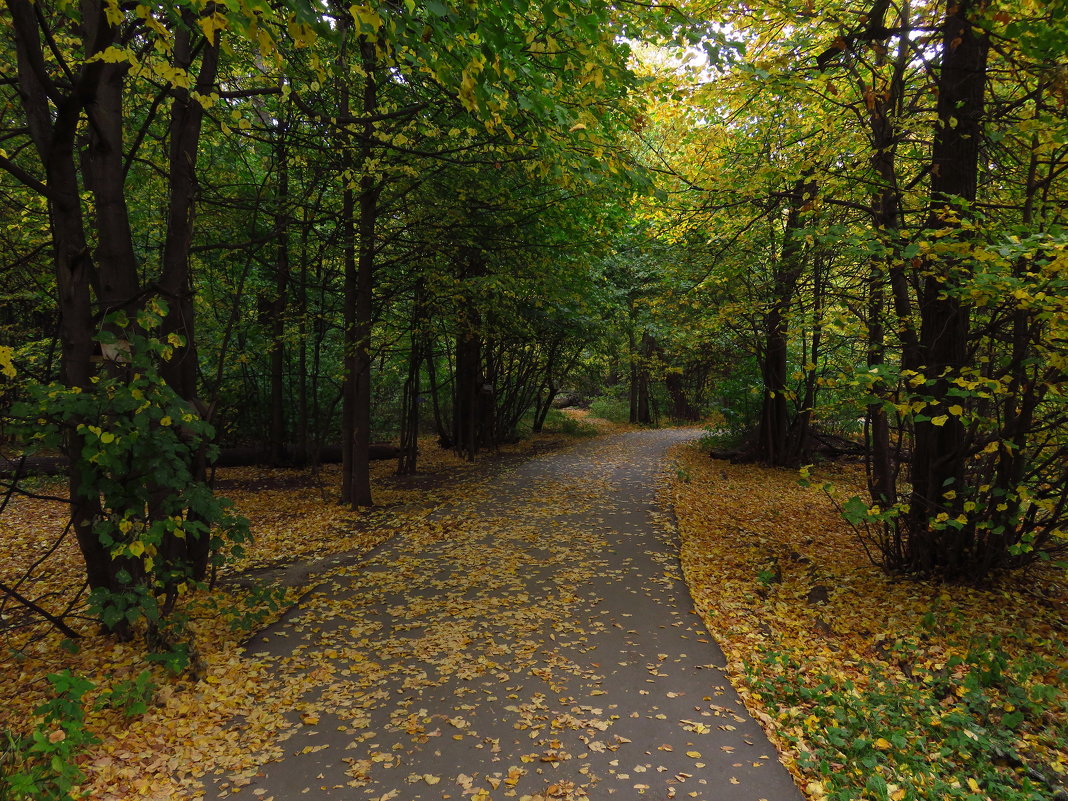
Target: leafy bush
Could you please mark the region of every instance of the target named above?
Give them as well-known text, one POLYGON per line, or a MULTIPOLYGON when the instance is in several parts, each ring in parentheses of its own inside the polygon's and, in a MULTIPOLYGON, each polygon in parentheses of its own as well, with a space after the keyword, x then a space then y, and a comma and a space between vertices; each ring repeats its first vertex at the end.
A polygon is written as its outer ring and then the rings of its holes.
POLYGON ((72 790, 85 778, 75 758, 97 739, 85 727, 84 696, 95 687, 92 683, 67 671, 47 676, 55 692, 55 697, 39 707, 35 713, 42 717, 27 737, 6 733, 6 749, 0 755, 0 801, 67 801, 72 798, 72 790))
POLYGON ((98 708, 108 708, 120 710, 126 718, 136 717, 147 711, 148 704, 155 694, 157 687, 150 670, 144 669, 135 678, 118 682, 105 691, 98 699, 96 704, 98 708))
POLYGON ((589 410, 592 416, 618 423, 627 423, 630 418, 629 400, 608 396, 600 396, 591 402, 589 410))
POLYGON ((550 409, 546 416, 545 424, 545 430, 558 432, 575 437, 592 437, 598 434, 597 427, 583 420, 572 417, 556 409, 550 409))
POLYGON ((195 465, 216 455, 213 428, 161 378, 159 366, 184 344, 173 332, 163 341, 150 334, 161 325, 166 306, 156 301, 140 311, 134 321, 121 312, 110 315, 107 328, 96 337, 103 347, 118 355, 104 365, 88 388, 30 382, 25 387, 26 399, 11 410, 28 451, 66 451, 71 457, 78 485, 76 526, 91 526, 91 531, 78 533, 90 578, 95 578, 89 601, 91 610, 109 630, 122 630, 142 619, 157 627, 181 593, 198 584, 209 569, 220 565, 228 555, 239 556, 249 536, 247 521, 233 512, 228 502, 215 497, 195 465), (84 533, 96 537, 96 543, 86 543, 84 533), (121 331, 127 339, 119 340, 115 331, 121 331))
POLYGON ((745 442, 751 431, 718 426, 706 426, 702 435, 699 440, 699 446, 702 451, 725 450, 732 450, 741 446, 745 442))

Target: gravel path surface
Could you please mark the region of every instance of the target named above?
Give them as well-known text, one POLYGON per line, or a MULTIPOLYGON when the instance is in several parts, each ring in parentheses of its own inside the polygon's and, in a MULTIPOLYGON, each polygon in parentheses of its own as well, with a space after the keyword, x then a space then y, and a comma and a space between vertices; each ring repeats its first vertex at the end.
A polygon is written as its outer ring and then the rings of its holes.
POLYGON ((656 484, 668 446, 696 436, 696 431, 675 429, 616 434, 535 458, 478 483, 411 531, 399 535, 358 564, 337 569, 281 622, 258 636, 249 650, 269 655, 279 676, 302 687, 291 714, 299 725, 283 745, 285 757, 243 777, 207 777, 207 798, 422 800, 670 798, 716 801, 793 801, 802 798, 759 727, 750 719, 722 672, 723 656, 695 614, 678 565, 672 520, 656 503, 656 484))

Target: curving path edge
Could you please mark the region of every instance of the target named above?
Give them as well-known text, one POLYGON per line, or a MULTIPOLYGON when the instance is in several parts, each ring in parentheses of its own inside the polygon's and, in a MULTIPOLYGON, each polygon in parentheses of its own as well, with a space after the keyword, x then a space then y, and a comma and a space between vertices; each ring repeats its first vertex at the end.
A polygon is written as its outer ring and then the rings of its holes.
POLYGON ((704 801, 799 801, 801 794, 722 673, 724 658, 696 615, 679 567, 672 516, 656 504, 656 487, 669 446, 696 437, 695 430, 669 429, 612 435, 538 457, 489 478, 420 525, 399 535, 358 563, 336 569, 284 619, 257 637, 249 650, 270 660, 278 680, 300 688, 290 714, 294 724, 275 759, 240 777, 206 776, 206 797, 272 799, 462 800, 697 799, 704 801))

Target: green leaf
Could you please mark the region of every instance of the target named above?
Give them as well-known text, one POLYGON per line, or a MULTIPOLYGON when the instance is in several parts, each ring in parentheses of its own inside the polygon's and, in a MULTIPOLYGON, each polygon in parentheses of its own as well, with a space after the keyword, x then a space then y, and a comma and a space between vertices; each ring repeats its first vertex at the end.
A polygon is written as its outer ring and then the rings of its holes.
POLYGON ((856 525, 863 522, 867 519, 869 508, 865 502, 858 496, 852 496, 843 505, 842 510, 844 518, 852 525, 856 525))

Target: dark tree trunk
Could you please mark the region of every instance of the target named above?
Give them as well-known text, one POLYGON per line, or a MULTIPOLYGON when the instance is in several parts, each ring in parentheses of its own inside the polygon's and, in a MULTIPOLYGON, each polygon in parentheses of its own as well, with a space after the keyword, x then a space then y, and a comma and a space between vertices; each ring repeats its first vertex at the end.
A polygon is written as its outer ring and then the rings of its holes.
POLYGON ((270 346, 270 391, 269 450, 275 463, 280 463, 286 448, 285 390, 284 379, 285 350, 284 346, 285 320, 288 298, 290 271, 289 244, 289 214, 288 201, 289 185, 288 156, 283 122, 279 122, 277 129, 279 137, 276 148, 276 157, 278 173, 277 205, 274 222, 277 235, 274 296, 269 306, 270 346))
MULTIPOLYGON (((198 361, 195 336, 193 292, 190 259, 194 227, 194 212, 197 186, 196 169, 204 111, 200 103, 192 99, 189 89, 176 88, 173 96, 169 129, 169 193, 166 235, 159 291, 169 304, 162 331, 164 338, 173 332, 182 338, 183 345, 174 348, 173 358, 161 364, 161 373, 168 384, 180 397, 189 402, 190 410, 203 414, 207 411, 198 401, 197 373, 198 361)), ((183 14, 184 26, 177 28, 174 39, 174 57, 176 68, 191 69, 196 50, 201 49, 201 59, 194 90, 205 95, 210 94, 216 80, 220 50, 217 31, 213 42, 204 41, 199 49, 189 41, 197 19, 186 10, 183 14)), ((187 560, 194 580, 206 579, 210 557, 210 536, 206 533, 179 540, 170 534, 162 549, 178 561, 187 560)), ((194 480, 203 481, 207 479, 207 466, 203 450, 193 457, 192 474, 194 480)))
MULTIPOLYGON (((909 516, 908 567, 917 572, 937 571, 952 576, 967 570, 970 531, 932 525, 941 512, 955 518, 964 497, 946 497, 961 488, 966 461, 964 427, 959 416, 947 413, 952 400, 947 394, 954 379, 966 365, 969 333, 969 309, 953 290, 963 264, 927 261, 919 299, 921 371, 928 381, 925 392, 934 399, 924 411, 925 420, 916 421, 914 447, 910 465, 912 487, 909 516), (942 426, 931 421, 944 418, 942 426)), ((986 79, 987 37, 971 25, 972 0, 952 0, 945 19, 938 87, 938 124, 932 152, 930 230, 960 228, 959 216, 968 214, 967 205, 976 198, 986 79)))
POLYGON ((553 401, 559 392, 559 386, 547 382, 544 386, 543 391, 540 391, 535 405, 534 415, 532 423, 532 433, 538 433, 543 431, 548 412, 551 409, 553 401))
POLYGON ((303 466, 310 462, 310 448, 309 423, 311 414, 309 402, 308 359, 308 257, 307 240, 310 226, 306 226, 301 236, 301 245, 299 255, 299 299, 298 322, 299 342, 297 376, 298 390, 297 435, 298 464, 303 466))
MULTIPOLYGON (((344 266, 343 352, 344 376, 342 391, 342 423, 341 427, 342 461, 341 503, 353 505, 353 481, 355 458, 357 349, 356 301, 357 295, 357 259, 356 250, 355 191, 346 185, 343 191, 340 224, 344 266)), ((347 114, 347 89, 343 89, 341 111, 343 115, 347 114)))
MULTIPOLYGON (((373 506, 370 480, 369 448, 371 443, 371 344, 373 305, 372 301, 373 277, 377 245, 376 232, 380 187, 373 175, 365 174, 360 178, 358 245, 358 258, 355 280, 352 369, 350 386, 352 394, 352 441, 350 502, 353 508, 373 506)), ((361 62, 364 74, 362 110, 365 115, 372 115, 377 107, 377 83, 374 44, 360 37, 361 62)), ((367 123, 362 133, 360 149, 360 164, 366 164, 371 156, 374 138, 374 125, 367 123)))
MULTIPOLYGON (((458 454, 469 460, 473 460, 483 444, 492 443, 491 433, 485 430, 486 409, 485 388, 486 380, 483 368, 482 316, 471 300, 465 297, 461 299, 462 306, 458 312, 454 373, 454 382, 452 443, 458 454)), ((486 270, 483 255, 473 248, 465 248, 459 263, 461 279, 476 278, 485 274, 486 270)), ((489 395, 492 402, 492 391, 489 395)))
POLYGON ((816 195, 816 185, 806 178, 795 183, 789 199, 789 210, 784 229, 781 252, 774 268, 772 296, 763 317, 764 342, 760 359, 764 390, 755 453, 758 459, 769 465, 788 465, 792 457, 788 441, 788 434, 791 424, 787 394, 788 314, 803 267, 803 240, 800 234, 802 207, 816 195))
POLYGON ((655 339, 647 332, 643 332, 640 344, 639 359, 637 367, 635 395, 635 418, 632 422, 647 425, 653 423, 653 418, 650 400, 650 381, 651 365, 655 351, 655 339))
MULTIPOLYGON (((122 97, 127 65, 108 64, 103 71, 93 101, 86 105, 89 135, 84 166, 85 185, 92 192, 97 238, 95 261, 97 269, 96 292, 102 315, 120 309, 133 309, 140 295, 140 284, 124 186, 123 118, 122 97)), ((116 332, 120 338, 125 338, 121 332, 116 332)))
POLYGON ((397 471, 399 475, 414 474, 417 469, 421 393, 420 378, 422 363, 421 349, 417 343, 413 342, 409 360, 409 368, 403 392, 400 438, 400 453, 397 471))
MULTIPOLYGON (((805 362, 803 396, 795 417, 791 422, 787 437, 786 464, 801 464, 809 459, 812 420, 816 405, 818 366, 821 357, 822 333, 822 312, 825 288, 824 283, 824 271, 821 258, 818 254, 813 260, 813 303, 812 316, 813 322, 810 347, 805 362)), ((802 355, 806 351, 803 344, 802 355)))
MULTIPOLYGON (((358 372, 357 355, 358 346, 357 313, 358 280, 356 222, 356 195, 347 174, 351 172, 354 165, 348 149, 348 142, 344 132, 338 131, 337 146, 342 154, 342 163, 347 169, 343 170, 341 179, 343 184, 340 232, 344 267, 343 290, 343 366, 341 435, 342 455, 342 471, 340 497, 342 503, 352 506, 357 505, 353 494, 355 469, 355 447, 357 420, 356 404, 358 372)), ((351 26, 348 14, 340 13, 343 38, 340 57, 342 71, 348 66, 349 30, 351 26)), ((350 83, 342 79, 339 89, 339 113, 346 118, 351 114, 350 83)))
POLYGON ((450 447, 446 444, 451 436, 446 426, 441 407, 438 384, 434 336, 429 331, 425 334, 424 343, 424 355, 427 367, 427 372, 434 416, 435 431, 444 447, 450 447))
MULTIPOLYGON (((885 255, 872 261, 867 287, 867 363, 870 371, 885 368, 885 329, 883 320, 886 309, 886 286, 888 279, 906 294, 899 308, 910 309, 897 244, 901 201, 897 178, 894 121, 899 113, 904 90, 904 73, 910 52, 904 38, 899 47, 888 92, 874 91, 869 117, 872 146, 872 163, 881 184, 872 201, 872 216, 875 229, 885 248, 885 255)), ((881 379, 876 378, 871 389, 874 400, 868 405, 866 422, 868 487, 873 502, 886 509, 896 498, 896 472, 890 440, 890 426, 883 399, 890 390, 881 379)), ((915 361, 916 339, 911 312, 898 320, 907 360, 915 361)), ((901 25, 907 24, 907 4, 901 12, 901 25)), ((893 551, 899 550, 899 544, 892 544, 893 551)), ((881 27, 884 20, 874 20, 881 27)))
MULTIPOLYGON (((31 138, 45 175, 45 185, 37 188, 47 196, 60 320, 61 369, 64 385, 92 392, 95 323, 91 299, 91 285, 96 271, 87 240, 78 175, 75 144, 83 109, 90 106, 105 127, 93 141, 92 155, 100 166, 114 155, 107 150, 115 146, 114 122, 110 117, 116 110, 113 84, 104 89, 100 107, 96 103, 108 67, 101 61, 89 61, 78 70, 68 94, 45 84, 46 61, 42 43, 43 34, 32 3, 27 0, 9 0, 20 98, 31 138)), ((89 588, 120 591, 110 550, 102 545, 92 527, 102 513, 98 494, 83 487, 82 441, 72 428, 63 446, 70 466, 69 481, 71 521, 85 565, 89 588)), ((87 58, 110 44, 102 10, 89 5, 82 34, 87 58)), ((103 216, 121 223, 122 209, 106 208, 103 216)), ((113 229, 107 246, 118 247, 118 231, 113 229)), ((119 269, 120 276, 129 265, 125 260, 119 269)), ((127 287, 117 286, 114 294, 121 294, 127 287)), ((109 189, 102 190, 110 201, 109 189)), ((118 144, 121 161, 121 136, 118 144)))
POLYGON ((422 331, 425 324, 421 284, 416 288, 409 334, 410 344, 408 372, 403 389, 400 434, 400 451, 397 473, 403 475, 415 473, 417 468, 421 396, 421 374, 422 370, 424 337, 422 331))
MULTIPOLYGON (((204 112, 200 103, 192 99, 188 90, 177 88, 174 92, 169 130, 169 163, 170 173, 167 230, 159 288, 169 307, 163 330, 164 335, 173 332, 184 338, 184 346, 175 349, 173 357, 163 365, 163 374, 169 385, 184 399, 193 402, 197 396, 197 357, 195 341, 193 293, 189 259, 194 227, 193 220, 197 184, 196 167, 204 112)), ((216 42, 203 43, 200 67, 194 90, 209 95, 215 83, 220 49, 216 32, 216 42)), ((184 25, 175 32, 174 54, 175 66, 186 70, 192 65, 195 49, 190 40, 190 28, 195 29, 196 17, 186 11, 184 25)))
POLYGON ((460 317, 461 328, 457 335, 455 369, 453 413, 453 444, 458 453, 471 461, 478 453, 480 440, 479 423, 479 399, 482 384, 481 367, 482 355, 481 340, 478 333, 479 314, 471 308, 460 317))
POLYGON ((628 348, 627 352, 629 372, 628 392, 629 410, 629 422, 633 424, 638 422, 638 394, 639 372, 639 356, 635 332, 636 318, 635 309, 632 302, 627 330, 628 348))

